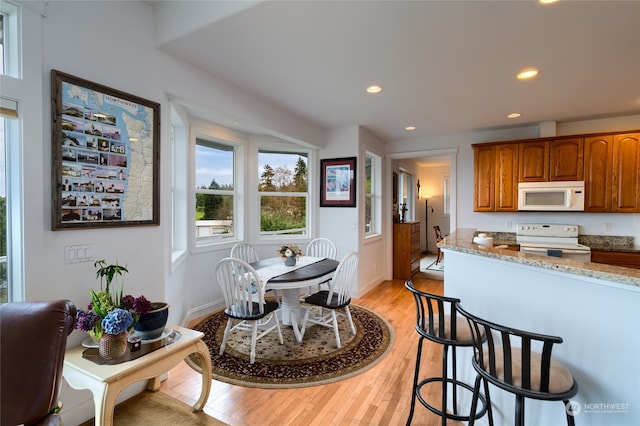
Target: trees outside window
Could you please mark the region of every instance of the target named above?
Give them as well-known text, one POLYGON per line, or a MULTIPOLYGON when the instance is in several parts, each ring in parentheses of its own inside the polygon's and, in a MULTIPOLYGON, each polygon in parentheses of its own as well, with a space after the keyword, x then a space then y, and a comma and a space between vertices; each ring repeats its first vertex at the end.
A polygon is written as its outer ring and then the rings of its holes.
POLYGON ((195 161, 196 165, 195 176, 196 181, 195 204, 196 239, 204 242, 212 240, 221 240, 233 238, 235 234, 234 201, 235 196, 234 183, 235 155, 233 146, 197 137, 195 161))
POLYGON ((308 214, 307 210, 308 200, 308 153, 264 150, 259 150, 258 156, 259 174, 258 190, 260 203, 260 235, 288 235, 293 234, 304 235, 308 234, 308 214))

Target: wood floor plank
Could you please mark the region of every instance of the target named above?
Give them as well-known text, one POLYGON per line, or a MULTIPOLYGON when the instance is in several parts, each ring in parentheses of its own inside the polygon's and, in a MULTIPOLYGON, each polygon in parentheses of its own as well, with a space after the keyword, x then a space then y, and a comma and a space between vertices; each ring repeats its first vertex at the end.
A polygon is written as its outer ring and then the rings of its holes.
MULTIPOLYGON (((418 338, 415 328, 415 305, 412 295, 404 286, 404 280, 384 281, 369 293, 353 302, 377 313, 388 321, 394 330, 395 340, 390 352, 380 363, 369 370, 352 378, 331 384, 293 389, 260 389, 231 385, 213 380, 210 396, 205 407, 205 412, 233 426, 274 425, 400 425, 406 423, 411 400, 413 375, 418 338)), ((184 362, 169 372, 169 378, 162 383, 161 391, 191 405, 199 397, 201 376, 184 362)), ((424 344, 421 377, 441 375, 441 347, 428 341, 424 344)), ((413 420, 413 425, 436 426, 441 424, 441 419, 417 403, 413 420)), ((416 288, 435 294, 443 294, 443 281, 417 279, 413 282, 416 288)), ((432 401, 439 401, 440 396, 438 386, 429 387, 427 398, 432 401)), ((463 423, 448 421, 453 426, 463 423)))

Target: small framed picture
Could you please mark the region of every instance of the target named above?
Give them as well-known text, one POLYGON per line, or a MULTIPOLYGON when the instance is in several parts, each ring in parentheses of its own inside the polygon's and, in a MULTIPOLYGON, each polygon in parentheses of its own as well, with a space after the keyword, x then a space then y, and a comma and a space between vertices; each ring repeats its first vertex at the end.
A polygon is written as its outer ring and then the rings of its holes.
POLYGON ((356 157, 350 157, 346 158, 326 159, 321 160, 321 173, 320 204, 321 207, 356 207, 356 157))

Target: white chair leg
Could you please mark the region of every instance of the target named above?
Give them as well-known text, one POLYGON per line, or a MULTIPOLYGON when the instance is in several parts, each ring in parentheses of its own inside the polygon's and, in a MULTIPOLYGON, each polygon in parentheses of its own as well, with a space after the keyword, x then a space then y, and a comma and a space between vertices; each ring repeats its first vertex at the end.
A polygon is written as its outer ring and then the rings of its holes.
POLYGON ((304 336, 306 327, 310 312, 311 306, 306 306, 305 310, 305 314, 302 323, 302 327, 300 331, 301 336, 304 336))
POLYGON ((257 336, 258 325, 258 321, 253 321, 252 337, 251 344, 250 360, 250 364, 253 364, 255 360, 255 351, 257 336))
POLYGON ((276 326, 279 340, 280 345, 281 344, 283 344, 283 337, 281 331, 280 322, 275 312, 273 312, 272 315, 273 320, 276 322, 276 326))
POLYGON ((341 348, 341 341, 340 341, 338 325, 337 317, 335 309, 332 309, 331 311, 333 322, 334 334, 335 332, 337 348, 341 348))
POLYGON ((224 332, 223 339, 222 343, 220 348, 219 355, 223 355, 226 346, 226 342, 230 331, 232 328, 233 324, 233 320, 232 318, 228 318, 227 324, 224 332))
POLYGON ((349 306, 345 306, 345 312, 349 322, 351 329, 353 335, 356 335, 356 329, 354 323, 353 323, 350 311, 349 306))

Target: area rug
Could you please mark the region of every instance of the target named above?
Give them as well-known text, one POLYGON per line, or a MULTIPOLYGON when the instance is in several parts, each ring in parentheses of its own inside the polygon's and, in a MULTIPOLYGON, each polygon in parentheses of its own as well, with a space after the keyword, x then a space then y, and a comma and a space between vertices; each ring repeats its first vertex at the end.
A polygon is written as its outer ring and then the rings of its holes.
MULTIPOLYGON (((330 383, 345 379, 361 373, 375 366, 388 352, 392 346, 394 337, 391 326, 380 316, 362 307, 351 304, 350 308, 357 335, 352 335, 346 318, 339 315, 339 328, 342 347, 337 350, 333 329, 317 325, 308 324, 302 343, 297 343, 291 327, 282 326, 284 344, 280 346, 276 331, 268 334, 256 343, 256 358, 254 364, 249 363, 250 344, 251 340, 249 333, 235 331, 230 335, 223 355, 219 355, 219 350, 227 320, 223 312, 215 313, 201 321, 192 328, 205 334, 203 339, 210 351, 213 367, 213 378, 222 382, 249 387, 270 388, 295 388, 312 386, 330 383)), ((197 371, 201 371, 197 355, 193 355, 186 358, 187 363, 197 371)))
MULTIPOLYGON (((114 412, 114 426, 128 426, 132 425, 141 426, 157 426, 162 425, 183 426, 214 426, 227 425, 227 423, 222 422, 202 412, 193 412, 192 407, 160 391, 156 392, 151 392, 145 391, 117 405, 114 412)), ((81 424, 80 426, 94 426, 94 418, 81 424)))

